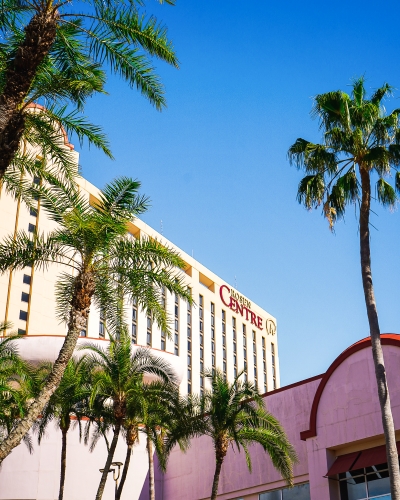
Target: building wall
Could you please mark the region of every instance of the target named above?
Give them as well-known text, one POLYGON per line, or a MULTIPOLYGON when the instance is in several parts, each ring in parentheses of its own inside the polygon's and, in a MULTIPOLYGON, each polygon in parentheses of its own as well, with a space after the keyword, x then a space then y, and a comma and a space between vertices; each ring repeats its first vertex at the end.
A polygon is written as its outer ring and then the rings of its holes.
MULTIPOLYGON (((61 440, 61 434, 53 425, 49 425, 48 432, 41 445, 37 445, 37 437, 33 434, 34 452, 31 456, 24 445, 19 445, 3 463, 0 472, 0 500, 53 500, 58 498, 60 474, 61 440)), ((106 446, 104 441, 100 439, 93 453, 89 452, 89 447, 80 442, 78 427, 70 429, 68 434, 66 478, 64 496, 65 500, 85 500, 94 499, 101 476, 99 469, 104 467, 107 456, 106 446)), ((144 437, 140 437, 140 442, 134 449, 131 464, 122 496, 122 500, 133 500, 139 498, 146 480, 148 469, 148 462, 144 437)), ((115 452, 114 461, 124 462, 126 455, 126 446, 121 435, 115 452)), ((102 500, 114 500, 114 482, 110 473, 102 500)))
MULTIPOLYGON (((311 500, 339 500, 338 482, 326 478, 327 471, 337 457, 351 452, 370 448, 384 444, 382 424, 370 344, 366 339, 342 354, 324 375, 265 395, 264 399, 266 407, 281 422, 298 454, 299 462, 294 469, 294 484, 309 482, 311 500), (316 428, 314 433, 309 431, 314 405, 316 409, 316 428), (324 387, 318 406, 316 396, 320 385, 324 387), (299 434, 304 431, 313 434, 304 441, 299 434)), ((194 440, 186 456, 174 449, 164 481, 163 496, 157 500, 202 500, 209 498, 215 466, 214 452, 211 440, 207 436, 194 440)), ((251 450, 253 473, 248 472, 243 453, 230 449, 222 468, 218 499, 222 500, 247 499, 257 499, 260 492, 282 488, 284 484, 261 447, 254 445, 251 450)), ((383 335, 383 342, 391 342, 383 346, 396 433, 400 441, 400 335, 383 335)), ((140 500, 148 500, 145 494, 140 500)))
MULTIPOLYGON (((207 437, 202 437, 193 441, 189 450, 185 455, 176 449, 172 453, 164 480, 164 493, 163 500, 196 500, 205 499, 210 497, 215 465, 214 452, 211 439, 207 437)), ((250 452, 253 466, 251 475, 248 471, 245 459, 244 453, 239 453, 234 447, 230 448, 222 468, 218 497, 222 500, 241 498, 258 498, 257 494, 267 490, 279 488, 284 486, 284 482, 273 467, 271 461, 260 446, 253 445, 250 452)), ((294 467, 295 482, 299 483, 308 481, 307 444, 300 440, 299 429, 307 428, 312 401, 321 378, 317 378, 293 387, 270 393, 264 399, 267 410, 279 419, 283 425, 291 442, 294 446, 299 457, 299 463, 294 467)), ((147 500, 146 495, 142 500, 147 500)))

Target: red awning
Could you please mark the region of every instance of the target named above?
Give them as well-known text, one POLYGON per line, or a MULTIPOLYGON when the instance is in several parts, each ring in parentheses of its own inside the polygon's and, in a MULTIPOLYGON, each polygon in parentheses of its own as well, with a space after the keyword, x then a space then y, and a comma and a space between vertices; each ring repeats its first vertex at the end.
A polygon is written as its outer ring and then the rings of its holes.
POLYGON ((357 460, 349 470, 354 470, 372 466, 372 465, 376 465, 381 464, 387 462, 386 451, 386 446, 382 445, 371 449, 363 450, 357 460))
POLYGON ((329 476, 334 476, 337 474, 351 470, 353 465, 360 455, 359 451, 337 457, 335 461, 332 465, 328 471, 326 475, 329 476))
MULTIPOLYGON (((334 476, 340 473, 349 471, 368 467, 374 465, 378 465, 387 462, 386 451, 386 445, 380 446, 360 451, 351 453, 337 457, 335 461, 327 472, 326 476, 334 476)), ((397 442, 398 455, 400 452, 400 442, 397 442)))

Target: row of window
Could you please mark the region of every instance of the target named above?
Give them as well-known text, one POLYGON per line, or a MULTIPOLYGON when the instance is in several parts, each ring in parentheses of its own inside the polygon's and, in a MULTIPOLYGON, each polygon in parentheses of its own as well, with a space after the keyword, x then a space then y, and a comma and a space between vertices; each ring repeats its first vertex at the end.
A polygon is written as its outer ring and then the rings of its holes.
MULTIPOLYGON (((233 352, 233 361, 234 377, 236 378, 238 373, 237 356, 237 344, 236 323, 236 318, 232 317, 232 330, 233 352)), ((226 328, 225 324, 226 318, 225 311, 223 311, 223 325, 224 323, 223 332, 223 336, 225 337, 226 335, 226 328)), ((245 365, 246 365, 246 357, 244 357, 244 361, 245 365)), ((225 339, 224 337, 224 344, 225 342, 226 344, 225 339)), ((245 373, 246 371, 246 366, 245 367, 245 373)))
POLYGON ((175 323, 174 342, 174 353, 177 357, 179 354, 179 300, 178 295, 175 295, 175 302, 174 306, 175 316, 175 320, 174 325, 175 323))
POLYGON ((259 494, 259 500, 310 500, 310 492, 309 483, 305 483, 300 485, 296 485, 291 488, 286 488, 263 493, 259 494))
MULTIPOLYGON (((222 311, 222 320, 224 327, 223 325, 222 340, 222 351, 223 363, 223 367, 222 367, 225 378, 227 377, 227 363, 226 346, 227 342, 226 341, 226 328, 225 324, 226 320, 226 316, 225 311, 222 311)), ((211 306, 213 312, 214 310, 214 304, 212 302, 211 306)), ((213 333, 215 338, 215 330, 213 333)))
MULTIPOLYGON (((27 324, 28 323, 30 296, 31 290, 32 276, 31 271, 29 275, 27 270, 23 275, 23 284, 29 286, 29 292, 23 291, 21 293, 21 303, 27 304, 26 309, 23 305, 19 313, 19 320, 23 321, 27 324)), ((38 207, 30 207, 30 216, 35 218, 35 223, 28 222, 28 233, 35 234, 37 225, 38 207)), ((25 328, 18 328, 18 335, 25 335, 27 330, 26 325, 25 328)), ((33 182, 34 184, 39 185, 40 183, 40 177, 34 177, 33 182)), ((29 267, 32 271, 32 266, 27 266, 29 270, 29 267)))
POLYGON ((187 304, 187 334, 188 356, 188 394, 191 394, 192 390, 192 308, 189 302, 187 304))
MULTIPOLYGON (((216 361, 215 330, 215 307, 213 303, 211 303, 211 360, 212 370, 215 370, 216 366, 216 361)), ((224 337, 225 334, 224 323, 225 312, 223 310, 222 313, 222 336, 224 337)), ((203 296, 202 299, 203 301, 203 296)))
MULTIPOLYGON (((267 375, 266 346, 266 341, 264 335, 262 338, 262 350, 263 370, 263 376, 264 392, 267 392, 267 375)), ((274 389, 276 388, 274 384, 274 389)))
POLYGON ((271 343, 271 356, 272 370, 273 388, 274 389, 276 389, 276 375, 275 356, 275 347, 273 343, 271 343))
MULTIPOLYGON (((166 333, 163 329, 161 332, 161 348, 164 352, 166 349, 166 333)), ((164 286, 162 289, 161 302, 162 300, 162 306, 166 311, 166 290, 164 286)))
POLYGON ((203 317, 204 313, 203 304, 203 297, 201 294, 199 297, 199 328, 200 350, 200 391, 203 395, 204 387, 204 324, 203 317))

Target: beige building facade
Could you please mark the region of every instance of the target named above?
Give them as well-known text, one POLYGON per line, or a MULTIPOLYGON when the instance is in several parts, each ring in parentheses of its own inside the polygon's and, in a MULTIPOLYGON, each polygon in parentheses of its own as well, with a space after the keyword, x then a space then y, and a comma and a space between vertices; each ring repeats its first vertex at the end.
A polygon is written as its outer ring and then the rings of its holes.
MULTIPOLYGON (((126 320, 130 325, 133 343, 176 354, 186 366, 181 385, 182 392, 201 392, 206 385, 202 372, 213 367, 221 369, 231 381, 242 369, 249 381, 255 381, 263 393, 280 387, 277 331, 275 318, 193 258, 181 250, 141 220, 137 219, 130 224, 129 231, 134 238, 150 237, 177 251, 185 262, 184 279, 192 294, 195 303, 192 307, 186 302, 166 292, 163 297, 171 324, 172 338, 166 337, 144 312, 132 304, 126 304, 126 320)), ((63 270, 61 266, 52 264, 44 270, 27 267, 21 271, 0 275, 0 321, 10 321, 19 334, 28 336, 65 335, 66 327, 56 319, 55 285, 58 274, 63 270)), ((30 232, 47 232, 55 229, 55 223, 48 218, 39 201, 36 208, 30 210, 21 202, 16 201, 2 189, 0 196, 0 238, 13 235, 22 230, 30 232)), ((92 305, 86 330, 80 334, 89 338, 106 338, 107 334, 99 310, 92 305)), ((98 196, 98 189, 83 178, 78 178, 78 183, 81 191, 93 204, 98 196)))

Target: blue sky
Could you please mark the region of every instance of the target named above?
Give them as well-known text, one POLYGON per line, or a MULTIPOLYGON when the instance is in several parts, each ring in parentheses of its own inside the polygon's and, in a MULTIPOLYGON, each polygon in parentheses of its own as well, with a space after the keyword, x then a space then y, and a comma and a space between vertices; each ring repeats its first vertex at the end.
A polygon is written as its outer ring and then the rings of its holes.
MULTIPOLYGON (((397 23, 400 15, 400 4, 390 0, 380 7, 375 3, 355 1, 349 2, 271 2, 264 0, 199 1, 179 0, 174 8, 148 0, 147 9, 167 24, 180 61, 179 71, 156 62, 167 92, 168 108, 159 114, 140 94, 113 76, 106 87, 110 95, 91 100, 85 112, 93 121, 102 125, 110 138, 115 161, 110 161, 95 150, 81 149, 82 174, 99 187, 115 176, 128 175, 142 180, 143 190, 152 199, 152 209, 142 218, 158 231, 163 220, 164 235, 232 285, 237 278, 237 289, 278 318, 281 383, 287 384, 324 372, 337 355, 350 344, 369 334, 360 273, 357 224, 354 211, 349 209, 346 221, 338 224, 335 235, 331 234, 319 210, 308 213, 295 200, 301 173, 289 166, 286 156, 289 146, 299 137, 316 141, 320 139, 318 125, 309 115, 313 95, 331 90, 346 89, 353 77, 365 75, 367 88, 374 89, 386 81, 400 88, 400 34, 397 23)), ((372 222, 377 229, 372 231, 372 265, 382 332, 400 332, 399 283, 399 214, 377 208, 372 222)), ((389 106, 399 106, 400 89, 389 106)))

